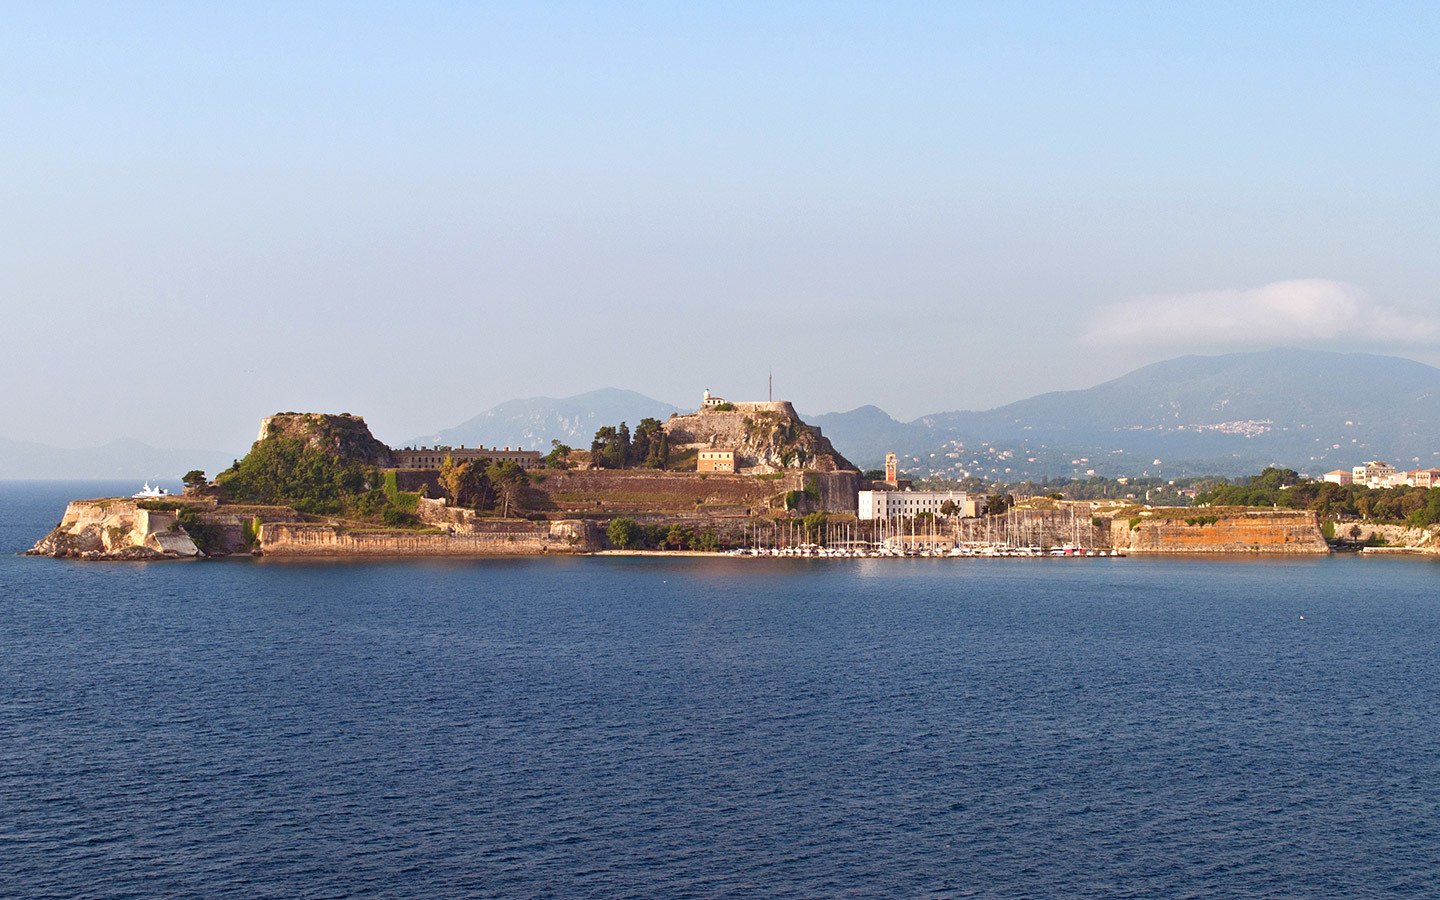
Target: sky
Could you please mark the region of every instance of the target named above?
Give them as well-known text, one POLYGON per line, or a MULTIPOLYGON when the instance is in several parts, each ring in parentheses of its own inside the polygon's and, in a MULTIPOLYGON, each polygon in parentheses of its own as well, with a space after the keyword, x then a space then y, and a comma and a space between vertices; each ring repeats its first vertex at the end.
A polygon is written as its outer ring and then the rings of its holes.
POLYGON ((0 437, 79 448, 130 435, 158 446, 244 450, 263 415, 282 410, 358 412, 390 443, 444 429, 506 399, 622 387, 688 406, 708 387, 731 399, 761 398, 773 369, 777 394, 814 413, 876 404, 902 420, 941 410, 987 408, 1044 391, 1085 387, 1166 357, 1283 345, 1386 352, 1440 365, 1440 6, 1432 3, 403 3, 69 4, 0 5, 0 378, 0 437))

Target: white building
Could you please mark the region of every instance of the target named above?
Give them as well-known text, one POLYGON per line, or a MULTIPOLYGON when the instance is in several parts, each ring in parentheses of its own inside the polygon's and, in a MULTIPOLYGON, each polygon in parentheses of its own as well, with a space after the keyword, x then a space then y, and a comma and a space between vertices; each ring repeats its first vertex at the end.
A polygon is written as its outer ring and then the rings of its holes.
POLYGON ((1363 485, 1370 488, 1384 488, 1405 484, 1405 475, 1383 461, 1368 461, 1362 465, 1354 467, 1352 471, 1353 483, 1363 485))
POLYGON ((948 502, 954 503, 962 517, 972 517, 982 515, 985 510, 985 500, 981 498, 972 498, 964 491, 889 491, 865 490, 858 493, 858 517, 863 520, 871 520, 913 516, 923 512, 941 516, 941 506, 948 502))
POLYGON ((1338 469, 1326 473, 1323 477, 1323 481, 1332 483, 1343 486, 1353 484, 1354 480, 1352 470, 1338 469))
POLYGON ((725 405, 728 401, 721 397, 712 395, 708 388, 704 392, 702 400, 702 409, 709 409, 725 405))

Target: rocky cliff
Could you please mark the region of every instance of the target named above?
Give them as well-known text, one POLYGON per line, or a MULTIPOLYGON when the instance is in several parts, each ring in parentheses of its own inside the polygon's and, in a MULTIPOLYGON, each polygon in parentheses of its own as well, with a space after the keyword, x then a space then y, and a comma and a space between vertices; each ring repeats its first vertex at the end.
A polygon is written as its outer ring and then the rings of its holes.
POLYGON ((275 438, 291 438, 300 440, 310 447, 325 452, 346 462, 382 467, 391 465, 391 449, 372 435, 363 418, 349 414, 293 413, 277 413, 262 420, 257 441, 275 438))
POLYGON ((733 403, 730 409, 706 409, 695 413, 673 416, 663 425, 672 449, 735 449, 738 468, 757 474, 794 470, 829 472, 855 470, 855 466, 843 457, 821 433, 820 429, 804 423, 788 401, 733 403))
POLYGON ((1440 524, 1424 527, 1413 527, 1404 525, 1361 522, 1357 523, 1336 523, 1335 528, 1336 537, 1353 544, 1368 542, 1379 545, 1365 548, 1373 552, 1389 552, 1412 551, 1430 554, 1440 554, 1440 524))
POLYGON ((87 559, 169 559, 201 556, 200 551, 190 536, 179 524, 179 513, 174 510, 149 509, 140 501, 120 499, 75 500, 68 504, 60 524, 35 545, 27 554, 87 559))

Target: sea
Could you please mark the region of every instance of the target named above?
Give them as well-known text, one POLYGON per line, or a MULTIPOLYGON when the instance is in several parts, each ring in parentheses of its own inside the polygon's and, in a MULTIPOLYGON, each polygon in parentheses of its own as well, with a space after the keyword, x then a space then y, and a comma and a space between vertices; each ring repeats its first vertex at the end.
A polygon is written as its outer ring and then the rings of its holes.
POLYGON ((135 485, 0 482, 0 897, 1435 897, 1440 887, 1440 562, 1398 557, 889 560, 574 558, 366 562, 211 561, 92 563, 15 556, 57 523, 67 498, 131 492, 135 485))

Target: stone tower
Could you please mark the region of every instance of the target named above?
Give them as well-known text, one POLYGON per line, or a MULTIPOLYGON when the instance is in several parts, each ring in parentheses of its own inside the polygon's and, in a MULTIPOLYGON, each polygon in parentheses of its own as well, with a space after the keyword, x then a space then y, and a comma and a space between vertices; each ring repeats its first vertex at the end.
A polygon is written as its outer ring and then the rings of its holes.
POLYGON ((898 466, 897 457, 894 451, 886 454, 885 465, 885 481, 894 486, 898 485, 898 466))

